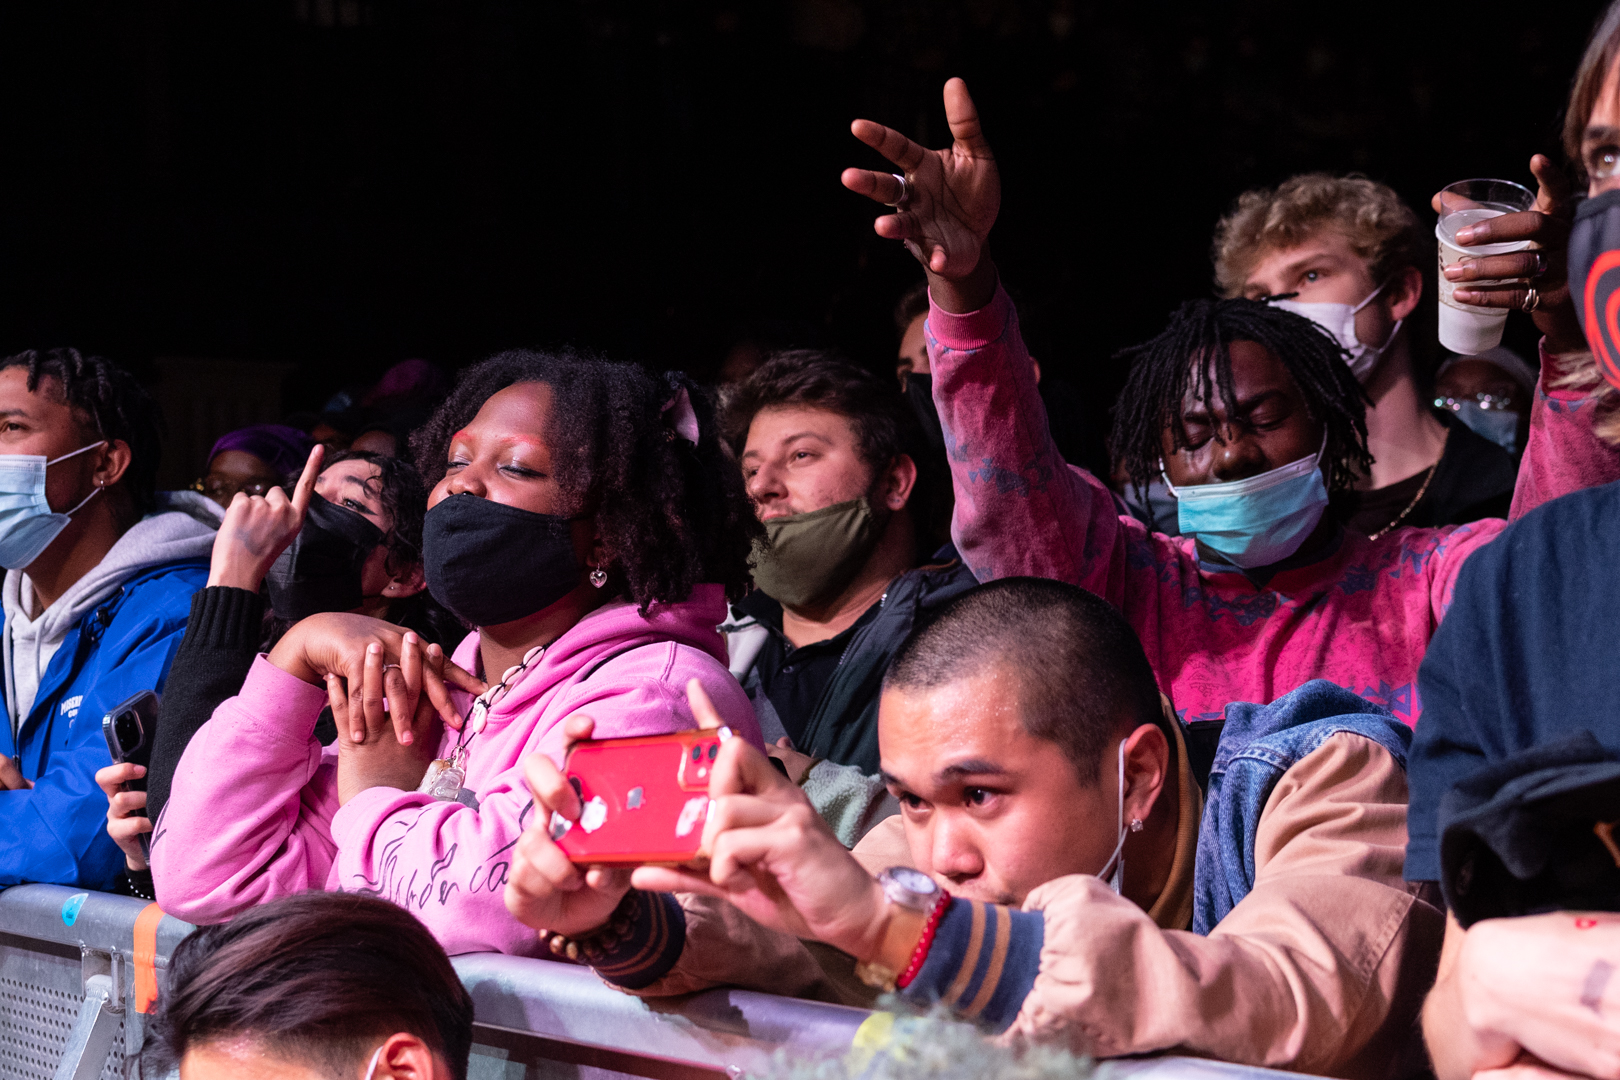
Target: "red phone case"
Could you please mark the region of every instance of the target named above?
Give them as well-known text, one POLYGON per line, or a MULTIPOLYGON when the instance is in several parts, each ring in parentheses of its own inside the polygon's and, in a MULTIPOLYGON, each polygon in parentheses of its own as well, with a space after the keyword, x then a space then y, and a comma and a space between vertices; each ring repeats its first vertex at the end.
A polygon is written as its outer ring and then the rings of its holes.
POLYGON ((572 862, 611 865, 691 865, 696 858, 707 817, 709 776, 721 744, 721 730, 709 729, 654 736, 580 742, 569 751, 564 772, 577 791, 584 810, 579 821, 569 823, 555 814, 552 819, 552 836, 572 862))

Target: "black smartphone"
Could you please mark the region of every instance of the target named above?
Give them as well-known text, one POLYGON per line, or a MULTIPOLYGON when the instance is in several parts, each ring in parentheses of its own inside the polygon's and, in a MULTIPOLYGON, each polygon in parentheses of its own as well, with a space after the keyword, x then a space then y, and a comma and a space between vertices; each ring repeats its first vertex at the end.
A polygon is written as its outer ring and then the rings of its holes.
MULTIPOLYGON (((149 765, 152 737, 155 732, 159 698, 152 690, 143 690, 124 701, 103 716, 103 732, 113 763, 129 762, 143 766, 149 765)), ((125 782, 125 790, 146 790, 146 781, 144 777, 125 782)))

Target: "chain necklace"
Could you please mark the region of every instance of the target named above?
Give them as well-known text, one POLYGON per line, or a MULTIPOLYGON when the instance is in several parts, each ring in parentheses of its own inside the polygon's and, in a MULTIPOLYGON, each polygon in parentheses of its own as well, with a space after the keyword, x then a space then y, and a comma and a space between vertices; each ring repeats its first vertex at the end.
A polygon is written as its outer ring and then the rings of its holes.
POLYGON ((489 712, 497 702, 505 696, 520 675, 545 653, 546 646, 541 645, 528 650, 519 663, 507 669, 499 682, 475 697, 466 715, 457 741, 448 758, 439 758, 431 762, 417 791, 445 801, 459 801, 465 777, 470 744, 487 726, 489 712))
POLYGON ((1375 541, 1381 538, 1400 524, 1413 510, 1424 497, 1437 470, 1439 463, 1438 459, 1428 470, 1424 480, 1415 496, 1397 516, 1388 524, 1376 532, 1370 535, 1369 539, 1375 541))

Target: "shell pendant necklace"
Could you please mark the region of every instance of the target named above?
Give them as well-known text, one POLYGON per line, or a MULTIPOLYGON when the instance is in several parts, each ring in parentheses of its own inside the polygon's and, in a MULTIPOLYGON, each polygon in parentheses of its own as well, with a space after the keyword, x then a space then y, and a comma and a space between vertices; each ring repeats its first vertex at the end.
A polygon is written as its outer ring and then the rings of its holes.
POLYGON ((469 750, 472 741, 486 728, 490 710, 505 696, 518 677, 532 664, 543 656, 547 646, 541 645, 528 650, 519 663, 507 669, 499 682, 476 697, 466 715, 456 744, 447 758, 437 758, 430 763, 417 791, 443 801, 468 801, 463 794, 469 750))

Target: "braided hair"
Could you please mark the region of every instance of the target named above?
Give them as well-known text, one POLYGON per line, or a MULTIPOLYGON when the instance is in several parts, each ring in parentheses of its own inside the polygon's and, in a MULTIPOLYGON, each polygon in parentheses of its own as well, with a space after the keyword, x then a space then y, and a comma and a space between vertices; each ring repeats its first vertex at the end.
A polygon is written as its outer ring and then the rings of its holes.
POLYGON ((37 393, 44 378, 54 380, 57 399, 68 405, 79 421, 99 439, 126 442, 131 452, 131 461, 119 484, 130 500, 136 521, 156 507, 156 484, 164 427, 160 408, 133 375, 102 357, 83 355, 75 348, 55 348, 46 350, 28 350, 0 360, 0 370, 18 367, 26 368, 28 392, 37 393))
POLYGON ((1365 414, 1369 399, 1351 372, 1338 343, 1312 321, 1262 301, 1238 299, 1188 301, 1175 312, 1165 330, 1147 342, 1121 351, 1115 356, 1132 364, 1127 384, 1115 406, 1112 445, 1133 484, 1143 489, 1159 476, 1164 450, 1161 436, 1168 425, 1176 451, 1189 445, 1180 407, 1190 392, 1211 413, 1217 395, 1230 416, 1237 408, 1228 346, 1235 341, 1252 341, 1267 349, 1280 360, 1302 394, 1309 415, 1325 426, 1329 489, 1334 492, 1349 487, 1357 473, 1369 470, 1372 460, 1367 448, 1365 414), (1214 364, 1201 362, 1212 355, 1214 364))
POLYGON ((411 438, 411 447, 425 484, 431 489, 444 475, 453 434, 471 422, 485 402, 498 391, 519 383, 546 383, 553 390, 548 439, 559 484, 593 520, 612 563, 613 579, 623 597, 638 604, 644 615, 652 604, 683 601, 696 583, 720 583, 731 600, 740 599, 750 583, 749 554, 763 531, 744 492, 740 471, 720 443, 713 404, 703 389, 678 372, 658 377, 637 364, 614 362, 567 348, 544 353, 524 350, 505 351, 463 372, 449 397, 411 438), (699 438, 695 447, 675 431, 667 410, 680 391, 687 393, 698 422, 699 438))

